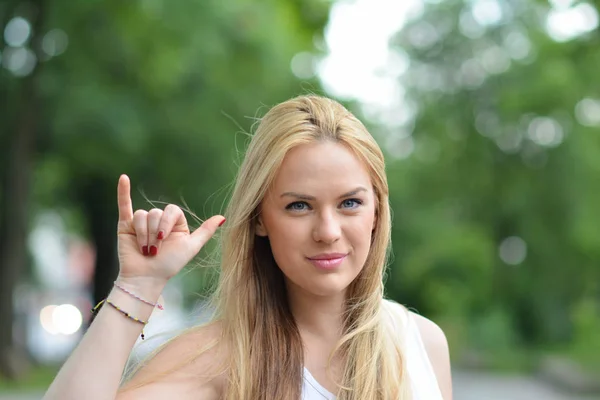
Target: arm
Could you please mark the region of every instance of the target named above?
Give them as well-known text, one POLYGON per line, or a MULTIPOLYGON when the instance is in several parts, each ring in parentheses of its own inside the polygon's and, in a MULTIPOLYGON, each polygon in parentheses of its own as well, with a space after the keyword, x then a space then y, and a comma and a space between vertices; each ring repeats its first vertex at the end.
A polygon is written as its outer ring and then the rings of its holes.
MULTIPOLYGON (((44 396, 44 400, 65 400, 86 398, 92 400, 111 400, 115 399, 123 371, 131 351, 142 330, 143 325, 127 318, 106 303, 100 310, 92 324, 75 350, 67 360, 44 396)), ((152 307, 133 298, 115 288, 108 297, 112 302, 136 317, 147 321, 152 311, 152 307)), ((150 301, 156 301, 162 290, 161 286, 148 283, 143 290, 140 285, 135 286, 130 284, 122 283, 131 291, 150 301)))
MULTIPOLYGON (((152 303, 156 301, 168 280, 177 274, 200 250, 224 221, 223 216, 215 216, 207 220, 191 234, 183 212, 179 207, 169 204, 164 211, 159 209, 133 211, 130 193, 130 183, 127 175, 121 175, 118 185, 118 201, 119 219, 117 227, 119 266, 119 281, 131 292, 152 303)), ((110 305, 105 304, 75 350, 62 367, 45 396, 44 400, 112 400, 116 398, 123 370, 137 338, 141 333, 143 325, 128 318, 110 305)), ((115 288, 109 295, 109 299, 117 306, 140 320, 147 321, 151 314, 152 307, 115 288)), ((144 399, 165 398, 152 394, 144 399)), ((139 398, 134 396, 127 399, 139 398)))
MULTIPOLYGON (((124 367, 130 352, 141 330, 141 325, 131 321, 109 306, 104 306, 78 347, 62 368, 49 390, 44 399, 72 399, 161 400, 167 398, 184 400, 188 399, 217 400, 223 391, 225 376, 222 371, 218 371, 219 361, 224 359, 217 351, 220 346, 205 348, 217 340, 220 331, 217 325, 208 326, 182 335, 172 340, 142 366, 132 379, 119 388, 124 367)), ((109 297, 116 304, 126 303, 134 308, 136 303, 129 304, 129 299, 118 290, 114 290, 109 297)), ((143 306, 152 309, 140 302, 143 306)))
POLYGON ((444 400, 452 400, 452 384, 450 360, 448 343, 444 333, 440 327, 429 319, 414 313, 409 314, 417 324, 427 352, 437 378, 438 384, 442 393, 444 400))
POLYGON ((214 323, 187 332, 170 341, 147 361, 143 365, 131 379, 123 385, 117 396, 118 400, 190 399, 215 400, 221 399, 226 383, 225 354, 221 351, 224 347, 218 341, 220 337, 220 325, 214 323))

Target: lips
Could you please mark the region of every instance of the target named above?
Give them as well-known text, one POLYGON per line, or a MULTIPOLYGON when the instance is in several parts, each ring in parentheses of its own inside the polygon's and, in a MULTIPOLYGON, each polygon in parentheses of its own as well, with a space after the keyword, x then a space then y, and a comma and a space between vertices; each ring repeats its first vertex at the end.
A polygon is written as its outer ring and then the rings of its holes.
POLYGON ((348 253, 328 253, 326 254, 320 254, 316 256, 308 258, 311 263, 318 268, 324 270, 331 270, 335 269, 340 266, 345 259, 348 253))
POLYGON ((310 260, 331 260, 345 257, 348 253, 322 253, 324 254, 320 254, 313 257, 309 257, 310 260))

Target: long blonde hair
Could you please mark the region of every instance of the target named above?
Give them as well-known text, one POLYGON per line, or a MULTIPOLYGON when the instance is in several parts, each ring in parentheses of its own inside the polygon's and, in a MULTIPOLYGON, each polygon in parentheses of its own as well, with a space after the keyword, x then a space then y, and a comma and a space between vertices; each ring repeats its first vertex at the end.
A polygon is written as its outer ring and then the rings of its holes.
POLYGON ((287 152, 294 147, 306 143, 329 140, 344 144, 362 161, 369 171, 377 200, 377 223, 373 233, 371 249, 363 269, 348 289, 344 320, 344 333, 334 352, 343 355, 343 375, 338 396, 338 400, 404 400, 410 398, 403 354, 401 333, 395 327, 383 302, 383 279, 390 242, 391 222, 383 154, 373 138, 361 122, 340 104, 328 98, 311 95, 291 99, 273 107, 261 120, 246 152, 226 213, 227 223, 222 233, 222 264, 218 287, 214 294, 215 318, 222 323, 222 340, 226 343, 228 356, 227 365, 228 384, 225 398, 229 400, 282 399, 301 399, 303 347, 299 332, 288 306, 283 275, 275 263, 267 239, 256 235, 255 230, 261 202, 272 182, 287 152))

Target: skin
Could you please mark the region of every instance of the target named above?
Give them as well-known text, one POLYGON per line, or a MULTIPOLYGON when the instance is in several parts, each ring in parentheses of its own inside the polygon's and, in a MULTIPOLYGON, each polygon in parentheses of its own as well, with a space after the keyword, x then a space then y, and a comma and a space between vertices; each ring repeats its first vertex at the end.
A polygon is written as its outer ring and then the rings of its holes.
MULTIPOLYGON (((297 146, 287 154, 271 188, 263 201, 256 234, 269 237, 274 257, 285 276, 290 305, 300 331, 305 347, 305 365, 318 382, 331 392, 337 391, 334 379, 339 381, 341 370, 339 360, 332 360, 331 369, 327 374, 328 357, 340 337, 342 324, 340 317, 346 289, 362 269, 368 254, 372 232, 377 222, 375 209, 376 201, 368 171, 352 152, 342 145, 331 141, 297 146), (307 258, 325 252, 349 253, 342 265, 334 271, 324 271, 315 267, 307 258)), ((209 399, 219 399, 225 385, 225 377, 221 376, 209 382, 196 379, 215 361, 216 355, 207 354, 190 365, 156 383, 148 385, 125 394, 118 399, 158 398, 176 393, 178 399, 196 398, 200 391, 209 399)), ((452 400, 452 391, 448 345, 443 331, 433 322, 421 316, 411 313, 418 327, 436 375, 444 400, 452 400)), ((151 371, 160 371, 167 365, 173 365, 199 342, 205 342, 219 335, 217 326, 179 337, 134 378, 133 383, 151 371)))
MULTIPOLYGON (((269 237, 274 257, 285 276, 291 307, 305 345, 305 362, 312 375, 331 393, 337 390, 332 376, 339 381, 340 365, 333 360, 332 373, 327 373, 328 356, 339 339, 342 323, 340 319, 346 289, 362 269, 369 251, 372 231, 377 221, 375 208, 376 200, 368 171, 349 149, 342 144, 330 142, 320 142, 296 147, 288 153, 268 194, 263 203, 256 234, 269 237), (305 258, 325 252, 349 253, 340 268, 333 271, 321 271, 305 258)), ((448 347, 444 332, 435 324, 422 316, 410 313, 417 323, 445 400, 452 399, 452 390, 448 347)))
MULTIPOLYGON (((122 395, 118 393, 122 373, 133 347, 143 328, 142 324, 125 317, 113 307, 105 305, 99 312, 77 347, 65 362, 44 396, 45 400, 67 400, 84 399, 88 400, 141 399, 154 399, 170 397, 184 399, 194 393, 195 398, 211 399, 217 398, 218 382, 214 380, 207 382, 198 377, 194 379, 173 375, 178 379, 167 382, 160 380, 151 385, 152 393, 147 396, 143 395, 148 388, 122 395)), ((119 218, 116 230, 118 240, 119 274, 117 279, 122 286, 150 302, 156 302, 168 279, 180 271, 210 238, 225 219, 221 216, 215 216, 206 220, 196 231, 190 232, 183 212, 178 206, 170 205, 163 210, 139 210, 134 213, 130 193, 130 180, 125 174, 119 180, 117 191, 119 218), (152 254, 143 251, 144 247, 155 246, 159 251, 152 254)), ((147 321, 154 308, 117 289, 113 289, 108 295, 108 300, 142 321, 147 321)), ((182 340, 170 347, 169 351, 152 362, 154 370, 169 367, 169 363, 182 357, 181 350, 190 346, 188 334, 182 340)), ((193 365, 205 364, 208 360, 204 357, 193 365)))
POLYGON ((426 351, 431 362, 433 368, 444 400, 452 400, 452 388, 451 367, 448 343, 443 330, 436 324, 430 320, 420 315, 411 312, 411 317, 415 320, 424 343, 426 351))
POLYGON ((323 301, 334 297, 341 304, 347 286, 355 279, 365 262, 370 249, 371 233, 375 224, 375 199, 369 175, 352 153, 340 144, 326 142, 298 146, 288 153, 271 188, 263 202, 257 230, 257 235, 268 236, 275 260, 285 277, 292 301, 309 297, 323 301), (349 253, 341 267, 332 271, 324 271, 315 267, 307 258, 323 253, 349 253))
POLYGON ((341 316, 346 289, 362 269, 369 252, 372 231, 376 222, 375 209, 376 201, 369 174, 353 153, 341 144, 330 142, 319 142, 295 147, 287 154, 275 180, 262 205, 257 234, 269 237, 274 257, 285 276, 290 305, 305 345, 305 365, 318 380, 330 391, 335 391, 336 386, 332 377, 341 373, 339 360, 334 360, 332 367, 333 374, 327 374, 328 357, 340 337, 342 325, 341 316), (307 258, 323 253, 342 253, 347 255, 342 264, 334 270, 326 271, 316 268, 307 258))

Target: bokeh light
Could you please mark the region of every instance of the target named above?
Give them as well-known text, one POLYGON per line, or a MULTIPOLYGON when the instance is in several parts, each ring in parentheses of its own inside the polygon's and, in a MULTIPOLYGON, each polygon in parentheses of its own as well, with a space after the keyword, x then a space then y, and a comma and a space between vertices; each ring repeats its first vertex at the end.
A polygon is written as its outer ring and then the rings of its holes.
POLYGON ((521 238, 516 236, 508 237, 502 241, 499 247, 499 255, 502 261, 510 265, 517 265, 522 263, 525 259, 527 255, 527 247, 526 242, 521 238))
POLYGON ((28 21, 23 18, 19 17, 15 17, 9 21, 4 30, 4 39, 7 44, 12 47, 21 47, 27 42, 30 37, 31 33, 31 27, 28 21))
POLYGON ((57 334, 71 335, 78 331, 82 325, 83 320, 82 315, 78 308, 70 304, 57 305, 49 305, 43 308, 40 312, 40 322, 43 328, 49 333, 54 335, 57 334))
POLYGON ((29 75, 35 67, 37 63, 37 58, 35 54, 31 49, 23 47, 14 48, 10 47, 5 49, 2 61, 3 66, 18 77, 23 77, 29 75))
POLYGON ((68 36, 63 30, 57 29, 53 29, 45 34, 42 40, 41 47, 45 54, 51 57, 57 56, 65 52, 67 48, 68 44, 68 36))
POLYGON ((49 305, 45 307, 40 311, 40 322, 44 330, 51 334, 58 334, 59 332, 54 323, 53 319, 53 315, 55 308, 56 310, 56 305, 49 305))
POLYGON ((581 124, 585 126, 600 126, 600 100, 591 98, 585 98, 578 102, 575 108, 575 114, 577 121, 581 124))
POLYGON ((559 9, 554 9, 549 12, 546 22, 546 28, 550 36, 555 40, 561 42, 573 39, 585 33, 590 32, 598 27, 598 13, 595 7, 587 3, 580 3, 571 8, 559 9))

